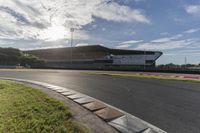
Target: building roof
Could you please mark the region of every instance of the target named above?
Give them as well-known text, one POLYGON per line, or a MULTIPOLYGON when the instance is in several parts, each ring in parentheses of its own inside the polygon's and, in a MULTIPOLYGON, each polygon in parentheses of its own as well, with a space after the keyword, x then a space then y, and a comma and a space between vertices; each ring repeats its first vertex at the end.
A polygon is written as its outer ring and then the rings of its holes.
MULTIPOLYGON (((73 53, 78 52, 104 52, 115 55, 121 55, 138 54, 152 54, 156 52, 160 52, 158 51, 148 51, 136 50, 132 50, 116 49, 109 48, 99 45, 90 45, 88 46, 82 46, 74 47, 72 48, 73 52, 73 53)), ((71 47, 67 47, 63 48, 60 48, 46 49, 30 50, 26 52, 31 53, 46 52, 50 53, 49 52, 53 53, 64 52, 69 52, 71 51, 71 47)), ((161 51, 160 53, 162 53, 161 51)))
MULTIPOLYGON (((71 48, 71 47, 62 48, 46 49, 34 50, 26 51, 26 52, 37 56, 42 59, 46 59, 51 60, 49 59, 56 60, 61 60, 68 59, 70 55, 71 51, 72 51, 74 60, 75 59, 88 59, 97 58, 101 58, 107 55, 132 55, 153 54, 159 51, 147 51, 131 50, 113 49, 109 48, 99 45, 92 45, 88 46, 83 46, 75 47, 71 48)), ((158 52, 161 53, 162 55, 162 52, 158 52)))

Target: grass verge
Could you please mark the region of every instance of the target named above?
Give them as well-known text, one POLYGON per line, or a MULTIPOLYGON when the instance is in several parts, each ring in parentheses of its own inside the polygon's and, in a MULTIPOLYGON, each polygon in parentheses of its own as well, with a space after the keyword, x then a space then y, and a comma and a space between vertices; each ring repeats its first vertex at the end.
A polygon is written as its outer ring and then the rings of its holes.
POLYGON ((187 82, 200 83, 200 80, 196 80, 180 78, 164 77, 160 76, 156 76, 142 75, 138 73, 139 74, 131 74, 119 73, 121 74, 113 73, 108 73, 102 72, 104 73, 98 72, 80 72, 83 74, 98 75, 113 76, 123 77, 127 77, 142 78, 156 79, 163 80, 171 80, 182 81, 187 82))
POLYGON ((0 133, 15 133, 13 132, 21 133, 39 133, 37 132, 46 133, 88 133, 89 131, 74 120, 70 112, 68 107, 64 106, 64 104, 58 101, 51 98, 46 94, 36 89, 19 84, 7 81, 0 80, 0 133))

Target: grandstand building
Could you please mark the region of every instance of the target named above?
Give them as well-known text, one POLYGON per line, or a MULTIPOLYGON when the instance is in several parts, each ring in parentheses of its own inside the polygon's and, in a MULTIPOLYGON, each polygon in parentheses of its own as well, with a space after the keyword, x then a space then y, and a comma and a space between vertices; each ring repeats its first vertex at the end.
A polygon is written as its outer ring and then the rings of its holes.
POLYGON ((26 51, 26 53, 35 55, 41 59, 45 60, 46 64, 46 67, 53 68, 74 68, 91 69, 112 68, 116 68, 118 67, 123 68, 127 68, 145 66, 154 66, 156 62, 156 61, 162 54, 162 52, 156 51, 147 51, 131 50, 113 49, 105 47, 98 45, 93 45, 91 46, 84 46, 69 48, 62 48, 46 49, 36 50, 26 51))

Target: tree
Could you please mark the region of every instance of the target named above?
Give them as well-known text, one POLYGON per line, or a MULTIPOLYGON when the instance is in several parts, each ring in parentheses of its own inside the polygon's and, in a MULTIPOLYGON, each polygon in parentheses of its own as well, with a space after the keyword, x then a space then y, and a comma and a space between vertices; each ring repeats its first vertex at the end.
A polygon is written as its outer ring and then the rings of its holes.
POLYGON ((18 49, 12 48, 0 48, 0 65, 11 65, 15 66, 20 64, 20 65, 24 66, 28 66, 33 68, 37 67, 41 67, 45 65, 45 62, 42 60, 41 60, 35 56, 28 54, 30 55, 25 55, 23 52, 18 49))

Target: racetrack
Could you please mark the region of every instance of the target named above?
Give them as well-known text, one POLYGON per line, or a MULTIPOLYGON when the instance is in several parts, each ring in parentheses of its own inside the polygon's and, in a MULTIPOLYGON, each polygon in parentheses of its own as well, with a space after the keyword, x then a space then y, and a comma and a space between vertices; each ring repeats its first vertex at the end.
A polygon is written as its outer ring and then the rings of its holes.
POLYGON ((117 107, 148 122, 168 132, 173 133, 199 133, 200 131, 200 83, 195 83, 179 81, 164 80, 152 79, 141 78, 127 77, 121 77, 101 75, 91 75, 80 73, 82 71, 66 71, 62 70, 60 71, 50 70, 48 71, 38 70, 30 71, 0 71, 0 77, 8 77, 26 79, 50 83, 60 86, 66 87, 80 92, 101 100, 107 103, 117 107))

